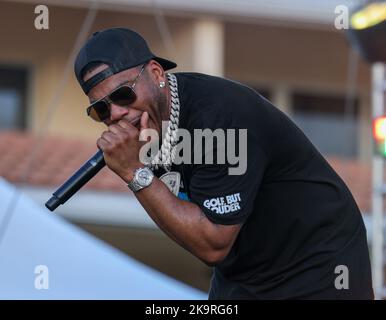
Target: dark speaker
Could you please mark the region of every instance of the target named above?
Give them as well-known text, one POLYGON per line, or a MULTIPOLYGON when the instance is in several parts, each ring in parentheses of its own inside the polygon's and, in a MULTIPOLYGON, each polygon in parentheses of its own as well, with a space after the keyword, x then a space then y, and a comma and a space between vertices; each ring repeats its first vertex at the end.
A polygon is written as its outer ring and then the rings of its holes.
POLYGON ((364 59, 371 63, 380 62, 386 63, 386 21, 384 21, 369 28, 357 30, 352 28, 348 29, 346 33, 347 37, 353 48, 357 50, 364 59))

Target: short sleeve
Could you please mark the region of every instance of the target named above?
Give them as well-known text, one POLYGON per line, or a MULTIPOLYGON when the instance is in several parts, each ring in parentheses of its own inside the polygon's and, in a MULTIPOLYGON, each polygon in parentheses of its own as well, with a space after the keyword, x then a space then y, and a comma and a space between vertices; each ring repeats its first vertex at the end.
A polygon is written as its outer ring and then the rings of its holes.
MULTIPOLYGON (((253 210, 254 202, 260 187, 262 183, 267 162, 267 156, 263 149, 252 139, 248 138, 246 161, 246 171, 242 174, 231 175, 229 171, 232 165, 226 164, 196 165, 193 170, 189 186, 189 193, 191 201, 199 205, 202 210, 209 220, 217 224, 229 225, 242 223, 246 220, 253 210)), ((232 166, 237 168, 237 165, 232 166)))

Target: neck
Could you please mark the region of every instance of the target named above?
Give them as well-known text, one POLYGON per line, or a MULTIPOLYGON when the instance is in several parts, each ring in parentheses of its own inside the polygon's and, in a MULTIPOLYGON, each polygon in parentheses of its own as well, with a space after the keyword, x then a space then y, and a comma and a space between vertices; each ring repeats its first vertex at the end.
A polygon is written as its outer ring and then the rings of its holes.
POLYGON ((171 98, 169 82, 167 80, 166 83, 166 93, 167 109, 167 113, 165 121, 168 121, 170 119, 171 107, 171 98))

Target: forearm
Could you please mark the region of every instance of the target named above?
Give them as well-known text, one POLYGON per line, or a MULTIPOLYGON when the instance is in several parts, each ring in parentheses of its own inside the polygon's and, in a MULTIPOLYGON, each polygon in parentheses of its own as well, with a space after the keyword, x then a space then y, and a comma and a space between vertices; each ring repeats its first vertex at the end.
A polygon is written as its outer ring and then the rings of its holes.
MULTIPOLYGON (((214 264, 222 260, 228 253, 240 229, 241 225, 224 226, 215 224, 208 220, 199 207, 192 203, 178 199, 158 178, 154 178, 151 185, 135 193, 136 196, 149 215, 163 231, 183 247, 208 264, 214 264)), ((105 161, 107 166, 127 183, 132 181, 135 169, 144 166, 137 157, 140 149, 143 145, 139 140, 139 130, 126 120, 122 119, 117 123, 110 125, 108 131, 104 132, 97 142, 98 147, 103 151, 105 161)), ((148 128, 148 116, 145 111, 141 117, 141 129, 148 128)))
POLYGON ((171 238, 200 259, 209 264, 213 264, 219 261, 228 251, 228 243, 221 239, 221 229, 228 226, 217 225, 208 220, 200 208, 195 204, 181 200, 171 193, 167 187, 159 179, 154 178, 152 184, 148 187, 134 194, 137 198, 149 215, 162 230, 171 238))

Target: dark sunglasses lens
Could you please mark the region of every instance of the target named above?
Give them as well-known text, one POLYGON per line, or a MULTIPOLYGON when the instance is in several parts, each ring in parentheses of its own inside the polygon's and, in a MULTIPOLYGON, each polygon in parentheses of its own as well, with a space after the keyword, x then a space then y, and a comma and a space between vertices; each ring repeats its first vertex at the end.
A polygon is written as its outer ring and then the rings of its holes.
POLYGON ((109 95, 112 102, 117 105, 122 106, 127 106, 134 102, 136 99, 136 95, 132 88, 128 86, 122 86, 114 91, 109 95))
POLYGON ((98 101, 88 108, 88 114, 92 119, 96 121, 101 122, 109 118, 110 117, 110 113, 108 105, 103 101, 98 101))

